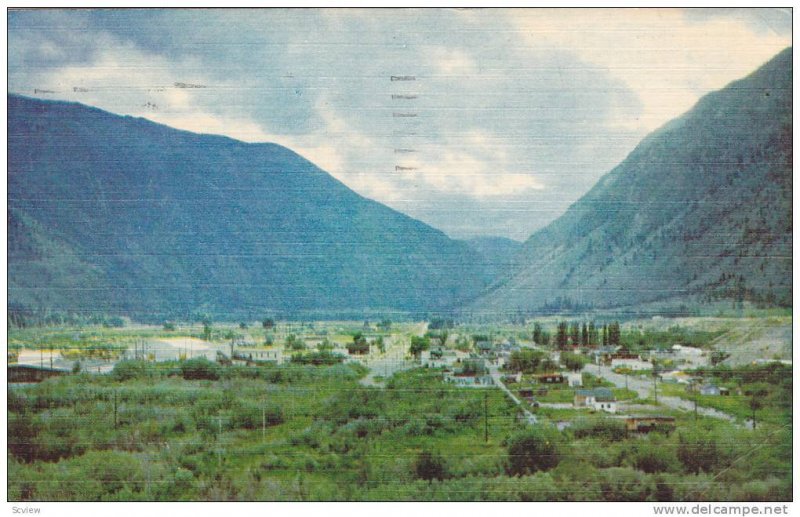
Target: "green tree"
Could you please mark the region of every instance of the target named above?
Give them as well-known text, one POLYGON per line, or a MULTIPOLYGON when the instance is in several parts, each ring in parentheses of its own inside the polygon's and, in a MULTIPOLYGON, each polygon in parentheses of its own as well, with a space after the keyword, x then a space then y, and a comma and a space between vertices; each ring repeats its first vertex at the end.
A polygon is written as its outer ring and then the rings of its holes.
POLYGON ((574 371, 580 371, 589 361, 587 357, 583 355, 565 352, 561 352, 560 359, 562 365, 569 370, 574 371))
POLYGON ((186 360, 180 364, 180 368, 182 375, 185 380, 215 380, 219 379, 220 373, 220 369, 219 365, 203 357, 186 360))
POLYGON ((581 346, 588 346, 589 344, 589 332, 587 324, 585 322, 582 324, 581 339, 581 343, 580 341, 581 346))
POLYGON ((576 323, 572 323, 570 327, 570 338, 572 346, 578 346, 580 343, 580 326, 576 323))
POLYGON ((444 458, 437 453, 423 450, 417 457, 414 463, 414 474, 416 478, 431 481, 434 479, 441 480, 446 478, 447 474, 447 467, 444 458))
POLYGON ((351 354, 365 354, 369 353, 369 345, 366 339, 361 332, 357 332, 353 337, 353 342, 347 345, 348 352, 351 354))
POLYGON ((557 331, 556 344, 559 350, 563 350, 567 348, 568 338, 568 325, 566 321, 558 322, 557 331))
POLYGON ((538 345, 542 345, 542 327, 539 323, 535 323, 534 325, 533 334, 533 339, 534 343, 538 345))
POLYGON ((419 358, 421 352, 430 348, 430 339, 427 337, 411 336, 411 343, 409 351, 414 357, 419 358))
POLYGON ((537 350, 526 349, 522 349, 514 352, 509 357, 507 369, 511 371, 527 373, 533 373, 541 369, 545 357, 545 353, 537 350))
POLYGON ((608 344, 611 346, 620 346, 620 339, 621 335, 620 326, 619 322, 615 321, 608 326, 608 344))
POLYGON ((509 474, 519 476, 531 474, 535 472, 549 470, 557 466, 560 460, 558 443, 559 437, 555 431, 541 427, 535 427, 510 437, 508 444, 508 465, 507 469, 509 474))
POLYGON ((598 333, 594 321, 590 321, 588 328, 588 346, 592 347, 596 347, 598 344, 598 333))
POLYGON ((268 330, 272 329, 275 325, 275 324, 274 320, 270 318, 267 318, 262 321, 262 327, 267 330, 268 330))

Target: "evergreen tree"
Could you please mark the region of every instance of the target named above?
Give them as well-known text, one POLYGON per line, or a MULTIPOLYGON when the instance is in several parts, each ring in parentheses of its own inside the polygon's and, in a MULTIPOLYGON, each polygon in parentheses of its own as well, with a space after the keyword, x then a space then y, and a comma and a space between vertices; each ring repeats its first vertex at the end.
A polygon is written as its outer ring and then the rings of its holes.
POLYGON ((573 323, 570 327, 570 332, 571 344, 574 346, 579 345, 580 341, 580 328, 578 323, 573 323))
POLYGON ((563 321, 558 323, 557 335, 556 344, 559 349, 567 349, 568 335, 567 322, 563 321))
POLYGON ((614 322, 609 325, 608 330, 608 341, 610 346, 618 346, 620 343, 620 326, 618 322, 614 322))
POLYGON ((589 333, 588 328, 586 323, 584 322, 582 326, 581 338, 581 342, 580 345, 583 346, 588 346, 589 344, 589 333))
POLYGON ((533 341, 538 345, 543 345, 542 338, 542 328, 540 324, 535 322, 533 332, 533 341))

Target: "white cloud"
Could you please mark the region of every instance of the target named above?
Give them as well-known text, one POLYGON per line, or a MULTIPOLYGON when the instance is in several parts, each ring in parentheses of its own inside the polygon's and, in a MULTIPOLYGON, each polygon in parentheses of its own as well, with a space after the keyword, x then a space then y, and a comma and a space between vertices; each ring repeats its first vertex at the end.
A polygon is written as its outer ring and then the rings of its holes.
POLYGON ((675 9, 631 9, 483 10, 304 10, 218 11, 210 22, 205 11, 31 11, 9 17, 9 89, 30 96, 36 89, 56 92, 40 96, 81 102, 117 113, 141 116, 188 131, 226 135, 246 141, 271 141, 293 149, 358 192, 418 217, 452 234, 487 233, 523 238, 562 212, 626 154, 644 134, 690 108, 700 96, 748 73, 792 42, 789 35, 769 29, 779 12, 774 11, 765 30, 754 11, 686 13, 675 9), (406 73, 419 75, 417 82, 391 82, 389 76, 406 73), (395 118, 394 112, 414 112, 415 118, 395 118), (177 88, 177 82, 206 88, 177 88), (395 100, 396 92, 415 97, 395 100))
POLYGON ((613 122, 621 127, 649 131, 690 109, 703 94, 722 87, 754 70, 791 43, 791 36, 755 29, 751 21, 734 15, 712 17, 701 23, 690 21, 683 10, 675 9, 628 9, 624 11, 608 9, 591 11, 567 9, 556 11, 518 10, 510 18, 522 35, 526 44, 538 48, 554 47, 573 52, 589 64, 602 68, 621 80, 637 94, 643 105, 643 113, 637 119, 621 118, 613 122))

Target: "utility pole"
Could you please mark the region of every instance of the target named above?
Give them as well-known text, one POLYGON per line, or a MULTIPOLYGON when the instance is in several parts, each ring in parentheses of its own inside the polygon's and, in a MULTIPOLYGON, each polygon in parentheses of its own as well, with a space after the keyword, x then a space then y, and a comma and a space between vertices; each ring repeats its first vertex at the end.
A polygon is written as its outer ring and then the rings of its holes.
POLYGON ((217 449, 218 462, 218 466, 221 466, 221 428, 221 416, 217 416, 218 424, 218 431, 217 440, 218 444, 217 449))
POLYGON ((654 379, 654 389, 655 405, 659 404, 658 403, 657 392, 657 376, 654 372, 653 381, 654 379))
POLYGON ((488 392, 484 392, 484 409, 485 433, 485 442, 488 443, 488 392))

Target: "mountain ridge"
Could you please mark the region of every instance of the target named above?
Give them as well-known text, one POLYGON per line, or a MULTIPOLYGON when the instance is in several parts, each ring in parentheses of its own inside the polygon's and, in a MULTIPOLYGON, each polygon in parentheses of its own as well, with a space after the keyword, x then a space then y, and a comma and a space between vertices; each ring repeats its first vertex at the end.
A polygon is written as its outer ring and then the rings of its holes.
POLYGON ((791 163, 792 49, 788 48, 751 74, 701 98, 692 109, 645 137, 634 150, 559 218, 527 239, 512 268, 471 306, 475 309, 499 313, 523 309, 533 311, 561 300, 563 306, 621 307, 670 298, 699 297, 704 300, 723 299, 782 305, 791 304, 791 163), (671 237, 682 241, 677 247, 670 244, 671 237))
POLYGON ((174 129, 139 117, 121 116, 78 104, 8 95, 9 152, 8 197, 9 245, 9 300, 14 306, 53 310, 171 316, 199 312, 254 318, 265 312, 336 312, 372 310, 421 312, 445 310, 478 292, 489 280, 473 251, 464 243, 452 240, 439 230, 360 195, 295 152, 278 144, 241 142, 224 136, 198 134, 174 129), (88 286, 59 285, 56 277, 66 258, 88 286), (29 252, 34 244, 48 253, 38 256, 29 252))

